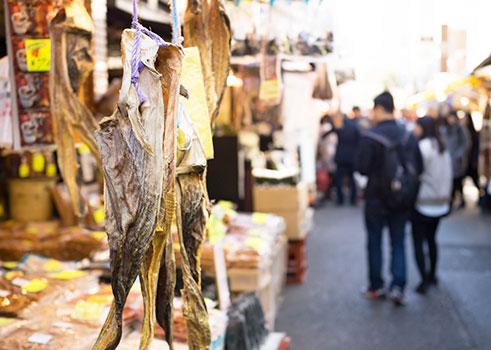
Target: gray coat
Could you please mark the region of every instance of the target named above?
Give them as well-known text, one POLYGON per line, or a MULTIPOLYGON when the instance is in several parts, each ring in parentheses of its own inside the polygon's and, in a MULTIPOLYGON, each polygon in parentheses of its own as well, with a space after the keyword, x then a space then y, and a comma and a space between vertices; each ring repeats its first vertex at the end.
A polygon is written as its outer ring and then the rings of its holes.
POLYGON ((458 178, 464 176, 467 169, 466 165, 467 161, 466 158, 468 147, 470 141, 467 136, 463 128, 458 124, 452 126, 448 125, 444 125, 441 130, 441 134, 443 139, 450 154, 452 162, 452 166, 454 178, 458 178))

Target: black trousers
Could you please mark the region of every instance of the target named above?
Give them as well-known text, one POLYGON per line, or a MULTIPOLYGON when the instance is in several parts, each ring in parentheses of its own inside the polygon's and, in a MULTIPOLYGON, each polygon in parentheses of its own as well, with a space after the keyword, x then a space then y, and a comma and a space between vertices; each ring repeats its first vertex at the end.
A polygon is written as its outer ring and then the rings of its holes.
POLYGON ((436 240, 436 234, 440 220, 440 217, 428 217, 414 211, 411 219, 412 225, 412 232, 415 258, 422 281, 426 281, 435 277, 438 256, 438 252, 436 240), (425 245, 428 249, 429 267, 427 263, 427 256, 425 253, 425 245))

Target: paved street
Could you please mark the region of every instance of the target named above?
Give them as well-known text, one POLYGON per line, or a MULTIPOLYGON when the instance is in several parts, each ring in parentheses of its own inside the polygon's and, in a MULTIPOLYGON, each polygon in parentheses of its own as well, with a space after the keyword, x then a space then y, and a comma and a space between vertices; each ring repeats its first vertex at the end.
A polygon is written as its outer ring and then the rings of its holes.
MULTIPOLYGON (((309 271, 308 279, 303 285, 287 287, 283 304, 277 319, 276 330, 287 332, 292 339, 292 349, 297 350, 370 350, 374 349, 389 350, 465 350, 469 349, 484 350, 491 349, 491 216, 483 217, 476 208, 465 209, 444 220, 438 233, 440 248, 439 274, 440 282, 438 289, 433 289, 424 297, 413 292, 419 280, 413 257, 412 242, 408 233, 406 243, 409 272, 407 294, 408 306, 398 309, 388 302, 364 300, 360 295, 360 290, 366 283, 366 265, 365 236, 361 208, 344 207, 339 208, 329 203, 315 213, 316 228, 308 237, 309 271)), ((388 235, 385 235, 385 265, 384 270, 388 279, 388 235)))

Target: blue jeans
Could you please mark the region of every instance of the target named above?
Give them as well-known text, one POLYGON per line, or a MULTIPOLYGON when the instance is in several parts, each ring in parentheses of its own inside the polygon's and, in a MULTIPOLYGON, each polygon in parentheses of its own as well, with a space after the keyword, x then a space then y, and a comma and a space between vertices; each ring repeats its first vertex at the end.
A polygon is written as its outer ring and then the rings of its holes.
POLYGON ((375 290, 384 287, 384 280, 382 276, 383 259, 382 254, 382 240, 383 228, 387 225, 389 229, 391 244, 391 262, 390 266, 392 277, 390 288, 398 287, 403 290, 406 284, 405 236, 405 229, 409 216, 409 212, 404 212, 390 211, 384 208, 378 200, 367 199, 365 211, 365 221, 367 232, 367 242, 370 290, 375 290))
POLYGON ((357 188, 353 173, 354 173, 353 166, 349 165, 338 164, 335 178, 335 182, 337 191, 337 196, 338 202, 342 204, 344 201, 344 197, 343 188, 345 178, 348 177, 349 179, 351 195, 350 199, 351 203, 356 203, 357 199, 357 188))

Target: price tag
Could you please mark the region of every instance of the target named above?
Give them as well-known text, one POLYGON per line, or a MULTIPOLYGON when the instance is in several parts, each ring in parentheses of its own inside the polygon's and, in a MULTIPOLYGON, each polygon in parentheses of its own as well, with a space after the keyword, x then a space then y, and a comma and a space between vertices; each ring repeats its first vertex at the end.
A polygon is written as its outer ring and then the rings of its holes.
POLYGON ((48 164, 46 168, 46 174, 47 176, 52 177, 56 176, 57 172, 57 168, 55 164, 51 163, 53 164, 48 164))
POLYGON ((20 277, 24 275, 22 271, 10 271, 5 274, 5 278, 10 281, 18 277, 20 277))
POLYGON ((32 157, 32 169, 37 172, 43 172, 45 168, 45 158, 43 154, 35 153, 32 157))
POLYGON ((92 237, 98 240, 103 240, 107 236, 105 232, 101 231, 97 231, 92 233, 92 237))
POLYGON ((259 252, 265 250, 266 242, 265 244, 264 240, 258 237, 248 237, 246 240, 245 245, 259 252))
POLYGON ((31 335, 31 337, 27 340, 32 343, 43 344, 47 344, 53 337, 52 335, 39 333, 35 333, 31 335))
POLYGON ((98 209, 94 212, 94 219, 97 224, 103 223, 105 218, 104 212, 104 208, 102 207, 98 209))
POLYGON ((10 324, 14 322, 16 320, 11 318, 0 317, 0 327, 3 326, 9 325, 10 324))
POLYGON ((73 319, 86 320, 98 320, 100 317, 106 306, 105 304, 101 303, 86 302, 86 301, 81 300, 77 302, 77 303, 73 312, 71 316, 73 319))
POLYGON ((6 290, 0 290, 0 297, 4 298, 9 296, 10 294, 11 296, 11 292, 6 290))
POLYGON ((50 62, 51 56, 50 39, 25 39, 26 56, 28 72, 48 72, 50 69, 50 62))
POLYGON ((22 290, 28 292, 33 293, 37 293, 45 289, 47 289, 46 288, 48 284, 46 280, 43 280, 35 278, 36 279, 31 280, 28 284, 22 287, 22 290))
POLYGON ((78 278, 83 276, 87 274, 86 273, 85 271, 77 270, 67 270, 65 271, 64 271, 57 273, 51 275, 50 278, 57 279, 66 280, 78 278))
POLYGON ((27 280, 19 277, 17 277, 13 279, 11 283, 14 285, 22 288, 28 285, 29 285, 30 281, 27 280))
POLYGON ((17 262, 13 261, 7 261, 9 262, 4 262, 3 266, 5 267, 3 268, 10 269, 15 269, 13 268, 17 267, 17 262))
POLYGON ((29 177, 30 169, 28 165, 26 164, 21 164, 19 167, 18 172, 19 170, 19 177, 21 178, 25 178, 29 177))
POLYGON ((48 272, 53 272, 61 270, 62 266, 60 262, 54 259, 51 259, 43 265, 43 269, 48 272))
POLYGON ((73 328, 73 325, 71 323, 63 322, 53 322, 52 325, 54 327, 66 329, 71 328, 73 328))
POLYGON ((79 153, 82 154, 89 154, 91 153, 90 149, 87 144, 83 143, 82 144, 78 149, 79 153))
POLYGON ((262 213, 253 213, 252 216, 253 223, 259 225, 265 225, 267 220, 268 214, 262 213))
POLYGON ((259 98, 262 100, 271 100, 278 99, 280 96, 280 89, 278 80, 267 80, 261 82, 260 85, 259 98))

